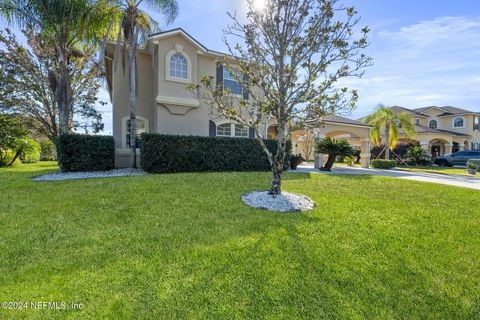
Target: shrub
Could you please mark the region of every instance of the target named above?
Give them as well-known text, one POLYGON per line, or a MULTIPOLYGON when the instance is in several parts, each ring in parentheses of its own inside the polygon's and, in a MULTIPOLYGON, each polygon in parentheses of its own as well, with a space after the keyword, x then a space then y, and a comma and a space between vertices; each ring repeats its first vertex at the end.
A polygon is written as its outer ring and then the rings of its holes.
POLYGON ((408 160, 409 164, 411 164, 419 166, 428 166, 432 165, 431 157, 428 154, 421 146, 411 146, 407 151, 406 156, 408 160))
POLYGON ((301 154, 300 153, 298 154, 292 155, 290 158, 290 169, 295 170, 296 170, 297 166, 301 163, 305 161, 305 160, 301 154))
POLYGON ((40 142, 41 149, 40 160, 43 161, 55 161, 57 157, 56 156, 56 151, 55 144, 49 140, 44 140, 40 142))
MULTIPOLYGON (((267 156, 257 141, 253 139, 214 137, 180 136, 154 134, 143 134, 141 146, 141 164, 143 169, 149 172, 154 173, 193 172, 222 171, 266 171, 270 170, 270 166, 267 156)), ((276 152, 276 140, 263 140, 272 153, 276 152)), ((290 157, 291 144, 289 140, 287 143, 287 156, 285 160, 285 169, 287 169, 290 157)))
POLYGON ((112 136, 87 135, 73 134, 66 134, 60 136, 57 140, 58 159, 61 170, 65 172, 74 171, 97 171, 110 170, 114 168, 114 163, 115 151, 114 140, 112 136))
POLYGON ((475 169, 475 165, 476 166, 478 171, 480 172, 480 160, 476 159, 469 159, 467 162, 467 167, 473 169, 475 169))
POLYGON ((328 158, 326 164, 325 162, 324 166, 319 170, 330 171, 337 157, 340 156, 346 157, 347 156, 353 156, 355 151, 353 147, 344 139, 339 139, 339 140, 329 137, 325 137, 318 143, 316 147, 316 152, 324 154, 328 154, 328 158))
POLYGON ((390 169, 395 167, 396 163, 394 160, 387 160, 381 159, 371 160, 371 164, 373 168, 382 169, 390 169))
POLYGON ((2 153, 3 155, 0 160, 0 167, 5 166, 11 165, 12 166, 17 166, 21 164, 21 160, 17 157, 15 161, 12 164, 12 161, 14 158, 16 154, 16 152, 12 150, 8 150, 2 153))
POLYGON ((41 146, 38 142, 30 138, 26 138, 24 143, 20 157, 22 163, 36 163, 40 161, 41 146))

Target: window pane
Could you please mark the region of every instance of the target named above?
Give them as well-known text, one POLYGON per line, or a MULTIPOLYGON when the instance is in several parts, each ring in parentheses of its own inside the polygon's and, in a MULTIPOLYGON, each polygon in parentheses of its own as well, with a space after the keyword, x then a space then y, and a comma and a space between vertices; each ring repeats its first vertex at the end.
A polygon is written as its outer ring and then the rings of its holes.
POLYGON ((231 135, 231 124, 229 123, 225 123, 227 124, 224 124, 217 126, 217 136, 226 136, 230 137, 231 135))
MULTIPOLYGON (((136 132, 136 148, 139 148, 140 140, 140 135, 146 131, 145 121, 144 120, 136 119, 136 125, 137 123, 136 132)), ((130 134, 131 132, 130 119, 126 120, 126 144, 127 148, 130 148, 131 144, 130 143, 130 134)))
POLYGON ((463 118, 457 117, 459 118, 455 118, 454 121, 454 127, 462 127, 464 126, 464 122, 463 118))
POLYGON ((188 64, 186 58, 181 54, 178 53, 173 55, 170 59, 170 76, 172 77, 181 79, 186 80, 188 79, 188 64))
POLYGON ((235 136, 238 137, 248 137, 248 131, 249 131, 247 127, 243 126, 244 125, 235 124, 235 136))
MULTIPOLYGON (((228 68, 224 68, 224 74, 223 72, 224 82, 224 89, 228 89, 232 94, 241 95, 243 91, 241 85, 237 80, 234 75, 231 74, 229 70, 226 69, 228 68)), ((236 73, 238 78, 240 78, 238 75, 238 71, 235 69, 231 70, 236 73)))

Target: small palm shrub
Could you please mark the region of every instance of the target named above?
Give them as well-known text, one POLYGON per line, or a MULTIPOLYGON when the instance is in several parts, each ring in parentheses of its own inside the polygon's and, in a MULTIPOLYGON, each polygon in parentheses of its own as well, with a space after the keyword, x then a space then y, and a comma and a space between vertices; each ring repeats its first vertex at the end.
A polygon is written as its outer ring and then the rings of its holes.
POLYGON ((432 164, 430 157, 426 151, 420 146, 412 146, 407 150, 406 155, 407 160, 412 164, 419 166, 427 166, 432 164))
POLYGON ((297 166, 305 160, 301 154, 300 153, 291 156, 289 161, 290 163, 290 169, 295 170, 296 170, 297 166))
POLYGON ((330 171, 334 163, 336 158, 339 156, 347 157, 348 156, 354 156, 355 152, 354 148, 344 139, 340 139, 338 140, 330 137, 326 137, 319 142, 316 147, 316 153, 328 154, 328 160, 320 170, 325 171, 330 171))
POLYGON ((387 160, 381 159, 371 160, 371 165, 373 168, 380 169, 391 169, 395 167, 396 163, 394 160, 387 160))

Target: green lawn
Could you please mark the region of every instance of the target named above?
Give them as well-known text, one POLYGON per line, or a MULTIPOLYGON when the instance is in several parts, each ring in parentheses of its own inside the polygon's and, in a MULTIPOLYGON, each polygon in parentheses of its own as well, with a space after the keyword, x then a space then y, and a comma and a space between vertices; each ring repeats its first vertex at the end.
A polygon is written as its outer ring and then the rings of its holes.
POLYGON ((456 175, 467 176, 471 177, 480 178, 480 173, 477 173, 477 175, 469 175, 466 168, 444 167, 433 166, 427 167, 415 167, 397 166, 396 169, 401 170, 415 172, 419 172, 432 173, 448 175, 456 175))
POLYGON ((279 214, 249 208, 242 204, 240 197, 244 192, 268 188, 270 174, 266 173, 215 173, 179 174, 53 182, 32 182, 30 178, 57 168, 51 162, 0 170, 0 301, 53 301, 83 304, 83 310, 0 310, 0 319, 244 319, 363 319, 480 319, 480 191, 378 177, 286 173, 284 190, 306 194, 317 202, 316 210, 307 213, 279 214))

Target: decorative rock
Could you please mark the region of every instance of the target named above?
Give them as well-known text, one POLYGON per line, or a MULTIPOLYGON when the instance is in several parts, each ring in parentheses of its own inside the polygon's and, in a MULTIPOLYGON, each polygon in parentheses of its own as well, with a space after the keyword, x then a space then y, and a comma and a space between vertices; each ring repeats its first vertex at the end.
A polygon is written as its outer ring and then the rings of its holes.
POLYGON ((303 195, 285 192, 283 192, 279 195, 274 196, 269 194, 268 191, 255 191, 242 195, 242 201, 246 204, 255 208, 278 212, 301 212, 308 211, 313 209, 315 205, 314 201, 307 197, 303 195))
POLYGON ((76 179, 99 178, 117 177, 132 176, 141 176, 146 174, 143 170, 137 169, 128 168, 124 169, 118 169, 107 171, 83 172, 57 172, 49 174, 38 176, 31 179, 37 181, 52 181, 71 180, 76 179))

